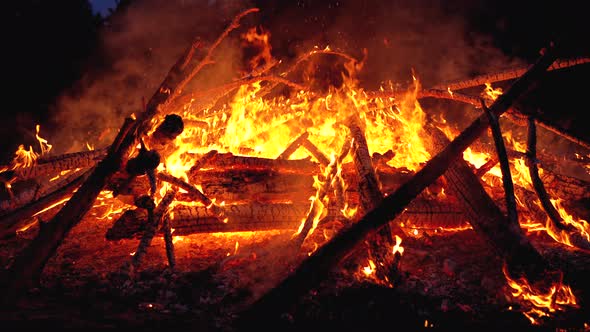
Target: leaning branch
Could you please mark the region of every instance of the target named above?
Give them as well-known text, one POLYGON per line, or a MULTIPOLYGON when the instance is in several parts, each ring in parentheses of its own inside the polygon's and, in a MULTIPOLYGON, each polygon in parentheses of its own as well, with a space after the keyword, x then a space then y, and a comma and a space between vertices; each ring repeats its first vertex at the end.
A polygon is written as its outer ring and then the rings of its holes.
MULTIPOLYGON (((486 83, 491 83, 513 79, 520 77, 530 67, 526 66, 495 73, 481 75, 470 79, 444 83, 434 86, 433 89, 443 89, 458 90, 483 85, 486 83)), ((548 69, 548 71, 558 70, 582 64, 590 63, 590 57, 577 57, 579 58, 565 59, 557 59, 548 69)))

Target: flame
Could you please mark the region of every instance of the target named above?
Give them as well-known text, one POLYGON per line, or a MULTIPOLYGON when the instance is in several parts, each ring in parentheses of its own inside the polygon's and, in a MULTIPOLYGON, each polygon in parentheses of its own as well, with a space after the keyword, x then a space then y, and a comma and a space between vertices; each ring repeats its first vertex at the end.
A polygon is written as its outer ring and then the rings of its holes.
POLYGON ((503 94, 503 92, 501 88, 493 88, 491 84, 492 83, 485 82, 485 87, 482 93, 482 96, 489 99, 493 101, 497 99, 499 96, 503 94))
POLYGON ((52 145, 48 144, 48 141, 40 136, 39 135, 40 129, 40 125, 36 125, 36 132, 35 136, 39 143, 41 152, 40 153, 36 153, 31 145, 27 151, 23 144, 19 145, 12 162, 12 169, 15 169, 25 167, 30 167, 34 165, 39 157, 47 153, 52 149, 52 145))
POLYGON ((504 263, 503 271, 509 287, 511 288, 511 296, 521 303, 524 309, 522 313, 527 317, 532 324, 540 324, 539 320, 544 317, 550 317, 550 315, 558 311, 564 311, 569 307, 578 308, 577 300, 570 287, 564 284, 560 281, 554 284, 545 292, 530 285, 526 278, 521 277, 517 280, 512 279, 509 275, 506 265, 504 263))
MULTIPOLYGON (((566 211, 566 210, 562 205, 563 199, 549 199, 559 214, 563 223, 567 226, 575 231, 577 235, 584 238, 586 241, 590 241, 590 223, 585 220, 576 218, 566 211)), ((529 221, 523 225, 529 232, 542 231, 546 232, 550 236, 557 242, 561 243, 568 246, 573 247, 571 236, 573 235, 568 231, 559 228, 553 223, 549 217, 546 220, 545 225, 540 222, 529 221)), ((540 206, 542 205, 538 199, 535 203, 540 206)))
POLYGON ((395 235, 396 242, 394 246, 393 247, 392 252, 394 255, 398 252, 401 254, 399 255, 403 255, 404 249, 401 245, 402 239, 397 235, 395 235))
POLYGON ((374 275, 376 267, 376 266, 373 260, 369 259, 368 261, 368 265, 363 267, 362 270, 363 272, 367 277, 370 276, 374 275))
POLYGON ((48 144, 48 141, 45 139, 39 136, 40 129, 40 125, 37 124, 36 127, 36 134, 35 136, 39 143, 41 151, 41 155, 43 155, 47 153, 51 150, 52 146, 53 145, 48 144))

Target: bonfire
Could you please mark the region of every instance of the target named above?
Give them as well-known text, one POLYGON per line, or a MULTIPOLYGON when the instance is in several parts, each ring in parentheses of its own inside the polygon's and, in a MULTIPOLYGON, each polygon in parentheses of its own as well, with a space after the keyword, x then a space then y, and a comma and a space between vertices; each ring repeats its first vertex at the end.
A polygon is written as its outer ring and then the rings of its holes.
MULTIPOLYGON (((572 251, 587 253, 590 247, 589 211, 578 203, 590 197, 589 182, 561 171, 560 158, 537 150, 537 127, 580 148, 567 161, 588 174, 589 144, 540 119, 533 111, 514 108, 513 103, 549 71, 585 64, 590 58, 560 59, 558 45, 548 44, 534 65, 424 88, 417 73, 407 86, 389 82, 374 92, 362 89, 358 77, 366 60, 325 45, 317 46, 290 63, 273 57, 269 40, 272 34, 262 28, 242 26, 243 17, 258 14, 254 7, 237 15, 217 39, 204 44, 200 39, 189 45, 141 111, 123 120, 110 145, 56 156, 37 126, 38 148, 20 146, 12 163, 1 167, 1 178, 10 197, 1 203, 0 232, 3 238, 21 242, 5 272, 4 306, 16 305, 39 283, 49 261, 64 258, 59 246, 73 240, 79 247, 89 246, 77 260, 117 276, 117 288, 126 295, 142 282, 142 272, 162 263, 169 279, 188 270, 214 269, 217 280, 226 280, 226 293, 248 288, 247 300, 236 297, 226 311, 239 326, 255 326, 261 316, 271 320, 298 320, 291 305, 315 293, 322 283, 338 274, 336 289, 344 289, 354 284, 371 283, 402 296, 417 279, 406 267, 420 265, 418 257, 425 257, 419 246, 467 232, 479 238, 501 263, 500 275, 506 310, 519 313, 532 325, 547 324, 559 314, 569 314, 584 309, 568 276, 537 249, 531 238, 540 238, 572 251), (217 49, 229 34, 239 34, 244 46, 251 49, 248 70, 237 73, 233 81, 204 89, 193 88, 192 82, 207 66, 216 66, 217 49), (472 123, 463 128, 423 111, 422 100, 443 99, 472 106, 472 123), (339 75, 329 83, 315 76, 310 65, 327 56, 339 75), (507 127, 527 130, 526 141, 516 139, 507 127), (82 239, 98 232, 101 240, 92 245, 82 239), (93 255, 92 251, 118 253, 114 257, 93 255), (465 89, 479 87, 480 95, 466 94, 465 89), (497 82, 511 82, 507 89, 493 87, 497 82), (244 275, 259 274, 245 282, 244 275)), ((444 274, 452 276, 457 273, 452 254, 444 261, 444 274)), ((154 301, 139 304, 145 310, 176 310, 154 301)), ((589 321, 575 320, 579 327, 588 326, 589 321)), ((457 305, 464 313, 472 310, 467 305, 457 305)), ((424 318, 424 328, 437 323, 424 318)), ((203 305, 215 302, 200 295, 203 305)))

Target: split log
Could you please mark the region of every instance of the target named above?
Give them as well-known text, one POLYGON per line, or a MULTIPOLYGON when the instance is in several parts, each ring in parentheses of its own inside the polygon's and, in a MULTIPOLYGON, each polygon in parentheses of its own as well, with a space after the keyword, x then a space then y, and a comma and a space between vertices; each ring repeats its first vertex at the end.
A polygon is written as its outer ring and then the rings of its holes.
MULTIPOLYGON (((514 186, 510 169, 510 166, 498 118, 492 111, 488 109, 483 99, 481 100, 482 108, 488 117, 488 122, 489 120, 492 135, 496 149, 496 154, 500 163, 504 193, 506 204, 508 222, 512 228, 514 225, 518 225, 518 218, 516 206, 516 199, 514 193, 514 186)), ((480 193, 489 197, 483 188, 483 186, 477 188, 480 193)), ((443 141, 448 142, 448 139, 443 141)))
POLYGON ((555 225, 557 227, 561 229, 566 229, 566 226, 555 207, 550 202, 548 194, 540 177, 536 161, 536 127, 534 118, 530 117, 529 122, 527 145, 527 158, 526 160, 533 187, 541 203, 549 218, 555 225))
POLYGON ((106 154, 107 150, 105 149, 98 149, 100 150, 95 150, 72 153, 38 160, 37 163, 29 167, 22 167, 8 170, 0 173, 0 178, 8 180, 14 180, 19 181, 36 178, 42 176, 54 176, 63 171, 76 169, 79 168, 87 168, 95 166, 106 154))
POLYGON ((559 231, 567 233, 567 237, 573 239, 572 243, 576 246, 585 249, 590 249, 590 239, 585 238, 585 234, 590 230, 583 227, 585 226, 572 224, 567 222, 562 218, 557 210, 550 200, 548 194, 540 177, 536 163, 536 132, 535 119, 530 116, 527 144, 527 164, 529 168, 529 172, 533 186, 542 206, 548 217, 548 224, 553 224, 546 226, 558 229, 559 231))
POLYGON ((200 70, 204 65, 211 63, 211 53, 219 44, 223 38, 239 25, 239 20, 245 15, 259 10, 255 8, 239 14, 213 45, 204 59, 189 73, 184 70, 186 59, 192 55, 191 47, 175 64, 168 73, 163 82, 148 102, 144 111, 139 114, 136 121, 127 118, 105 157, 95 167, 89 177, 60 211, 55 215, 53 219, 42 227, 38 235, 29 246, 22 251, 15 259, 7 274, 2 286, 6 289, 3 304, 11 305, 39 280, 43 267, 69 232, 83 217, 89 210, 111 175, 118 171, 132 148, 142 136, 148 133, 152 126, 152 120, 160 111, 164 107, 180 94, 181 90, 200 70))
POLYGON ((191 168, 188 173, 188 177, 190 178, 202 168, 205 164, 209 162, 209 160, 216 156, 218 152, 215 150, 211 150, 198 158, 191 168))
POLYGON ((209 167, 223 169, 238 169, 242 168, 253 169, 261 169, 285 172, 302 173, 311 173, 315 174, 319 173, 319 166, 318 164, 307 159, 290 160, 282 159, 274 159, 254 157, 236 156, 231 153, 218 153, 205 163, 202 167, 209 167))
POLYGON ((214 204, 213 200, 203 194, 199 189, 192 185, 183 181, 183 180, 166 173, 160 172, 157 177, 163 181, 168 182, 183 189, 187 191, 187 193, 191 200, 200 202, 202 204, 216 216, 222 220, 225 218, 225 213, 223 207, 218 205, 214 204))
MULTIPOLYGON (((330 273, 333 267, 343 260, 366 236, 374 233, 381 227, 400 215, 408 204, 445 172, 454 162, 460 158, 464 150, 487 129, 487 116, 483 115, 477 119, 439 153, 428 161, 416 174, 393 193, 385 197, 381 203, 374 209, 368 212, 361 220, 339 233, 323 246, 318 249, 299 265, 292 274, 287 277, 275 287, 259 298, 245 310, 239 313, 236 323, 238 328, 250 328, 254 326, 259 326, 261 319, 271 322, 277 319, 281 313, 289 310, 291 305, 295 304, 299 298, 326 278, 330 273)), ((498 117, 505 112, 525 91, 540 78, 555 59, 555 50, 551 47, 525 74, 513 83, 511 87, 492 104, 490 108, 498 117)))
MULTIPOLYGON (((231 232, 277 230, 297 230, 309 210, 309 203, 274 203, 270 204, 253 202, 249 204, 234 204, 226 206, 227 223, 219 218, 210 210, 202 206, 189 206, 177 205, 170 211, 169 222, 170 228, 174 229, 173 235, 185 235, 215 232, 231 232)), ((397 221, 411 227, 421 229, 439 229, 464 227, 467 220, 460 207, 457 203, 435 201, 419 198, 408 205, 397 221)), ((127 210, 116 220, 106 234, 106 239, 111 241, 141 237, 146 230, 147 212, 142 209, 127 210)), ((330 203, 325 221, 339 219, 341 214, 340 209, 330 203)), ((158 229, 158 233, 164 233, 164 229, 158 229)))

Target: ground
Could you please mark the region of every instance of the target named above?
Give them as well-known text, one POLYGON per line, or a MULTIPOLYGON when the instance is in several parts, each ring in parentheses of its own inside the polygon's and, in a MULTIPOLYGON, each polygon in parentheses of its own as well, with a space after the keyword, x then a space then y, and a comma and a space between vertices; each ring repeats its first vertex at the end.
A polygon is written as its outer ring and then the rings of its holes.
MULTIPOLYGON (((2 310, 0 323, 4 327, 119 330, 138 329, 149 331, 197 329, 201 331, 236 331, 235 318, 256 298, 275 285, 307 255, 304 248, 298 257, 280 258, 280 244, 289 240, 292 231, 231 234, 200 234, 188 236, 175 244, 177 265, 173 273, 168 267, 163 239, 156 237, 132 280, 121 270, 137 248, 138 240, 106 241, 103 236, 110 223, 105 220, 82 221, 71 233, 45 268, 40 286, 30 291, 25 300, 17 306, 2 310)), ((340 266, 316 289, 312 290, 279 318, 262 317, 254 324, 260 327, 271 326, 280 330, 374 330, 381 326, 405 330, 428 328, 443 330, 481 330, 584 331, 590 325, 590 253, 560 245, 543 235, 529 235, 535 246, 552 265, 564 273, 564 283, 570 285, 578 301, 578 307, 567 307, 534 325, 522 314, 520 305, 510 294, 502 269, 502 262, 472 229, 461 232, 429 235, 407 236, 402 243, 405 249, 401 262, 403 277, 394 287, 381 285, 350 271, 351 263, 340 266)), ((3 242, 3 259, 7 259, 28 241, 25 233, 18 239, 3 242)))

